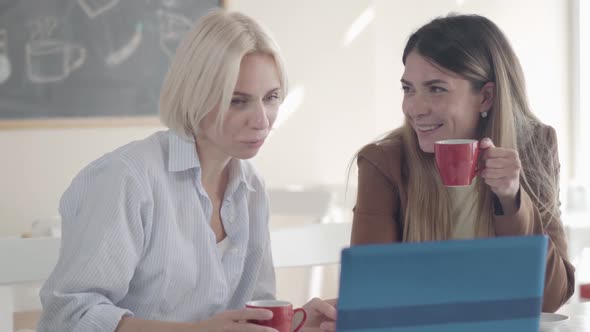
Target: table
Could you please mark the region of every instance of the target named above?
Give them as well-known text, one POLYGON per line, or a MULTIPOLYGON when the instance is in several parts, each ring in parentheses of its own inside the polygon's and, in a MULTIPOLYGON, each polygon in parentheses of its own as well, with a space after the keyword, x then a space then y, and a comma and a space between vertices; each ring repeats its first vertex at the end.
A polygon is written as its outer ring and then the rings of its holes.
POLYGON ((570 319, 554 329, 550 330, 552 332, 590 332, 590 302, 585 302, 583 303, 573 303, 564 305, 557 313, 568 315, 570 319))

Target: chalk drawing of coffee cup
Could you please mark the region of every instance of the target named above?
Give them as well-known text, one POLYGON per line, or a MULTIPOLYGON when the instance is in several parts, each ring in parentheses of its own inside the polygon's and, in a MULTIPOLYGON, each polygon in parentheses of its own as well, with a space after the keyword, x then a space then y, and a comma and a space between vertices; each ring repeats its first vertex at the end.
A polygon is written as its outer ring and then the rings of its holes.
POLYGON ((176 13, 162 10, 158 10, 156 13, 159 21, 160 32, 165 35, 172 33, 179 33, 183 34, 189 31, 193 24, 191 20, 187 17, 180 15, 176 13))
POLYGON ((160 34, 160 45, 165 54, 171 59, 174 55, 177 48, 186 33, 191 29, 192 23, 187 17, 174 13, 161 10, 157 10, 157 16, 159 20, 160 34))
POLYGON ((29 41, 26 46, 26 53, 27 73, 30 80, 36 83, 42 83, 57 82, 63 80, 69 76, 72 71, 78 68, 84 63, 86 56, 86 49, 80 46, 61 41, 48 39, 44 40, 29 41))
POLYGON ((119 3, 119 0, 78 0, 79 4, 84 11, 90 18, 94 18, 99 15, 107 11, 115 6, 119 3))
POLYGON ((171 34, 161 35, 160 40, 160 45, 165 54, 171 59, 173 58, 179 45, 182 41, 184 35, 176 33, 169 33, 171 34))

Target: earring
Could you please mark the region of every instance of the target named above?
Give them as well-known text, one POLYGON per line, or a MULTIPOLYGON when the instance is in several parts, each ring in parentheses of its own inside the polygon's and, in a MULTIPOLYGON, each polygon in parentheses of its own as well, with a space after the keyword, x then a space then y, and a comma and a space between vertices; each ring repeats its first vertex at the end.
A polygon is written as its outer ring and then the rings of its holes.
POLYGON ((482 112, 481 111, 481 116, 482 118, 486 118, 488 116, 488 112, 486 111, 482 112))

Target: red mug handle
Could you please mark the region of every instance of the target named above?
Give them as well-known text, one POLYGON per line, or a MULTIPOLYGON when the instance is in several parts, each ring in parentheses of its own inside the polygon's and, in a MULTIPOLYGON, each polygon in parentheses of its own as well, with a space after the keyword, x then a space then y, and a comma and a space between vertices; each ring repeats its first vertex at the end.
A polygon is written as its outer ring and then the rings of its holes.
MULTIPOLYGON (((477 146, 478 156, 478 165, 480 160, 480 159, 482 155, 482 151, 483 152, 488 149, 483 149, 479 147, 479 141, 477 146)), ((478 174, 485 169, 485 164, 484 166, 478 167, 476 167, 473 176, 479 175, 478 174)))
POLYGON ((307 315, 306 311, 302 308, 296 308, 298 309, 294 309, 293 313, 294 312, 293 316, 294 318, 297 313, 301 313, 302 314, 302 318, 298 325, 291 331, 294 332, 298 332, 303 326, 306 321, 307 317, 307 315))

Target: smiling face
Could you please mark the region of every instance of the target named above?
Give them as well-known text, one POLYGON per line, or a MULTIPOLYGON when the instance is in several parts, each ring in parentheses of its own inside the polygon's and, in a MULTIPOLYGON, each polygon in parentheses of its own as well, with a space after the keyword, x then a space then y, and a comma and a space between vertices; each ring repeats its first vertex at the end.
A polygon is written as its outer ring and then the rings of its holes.
POLYGON ((253 53, 243 57, 240 66, 239 74, 232 98, 229 110, 224 113, 222 125, 219 131, 218 124, 219 109, 217 109, 207 114, 201 122, 201 130, 197 137, 199 146, 207 145, 222 156, 248 160, 256 155, 269 133, 276 118, 280 103, 282 99, 281 82, 277 67, 273 57, 265 54, 253 53))
POLYGON ((434 153, 434 143, 439 140, 452 139, 477 139, 477 129, 480 118, 480 112, 484 111, 487 104, 484 92, 475 92, 470 82, 453 73, 442 70, 414 51, 406 57, 405 70, 401 80, 404 93, 402 108, 408 122, 415 131, 422 151, 430 153, 434 153))

